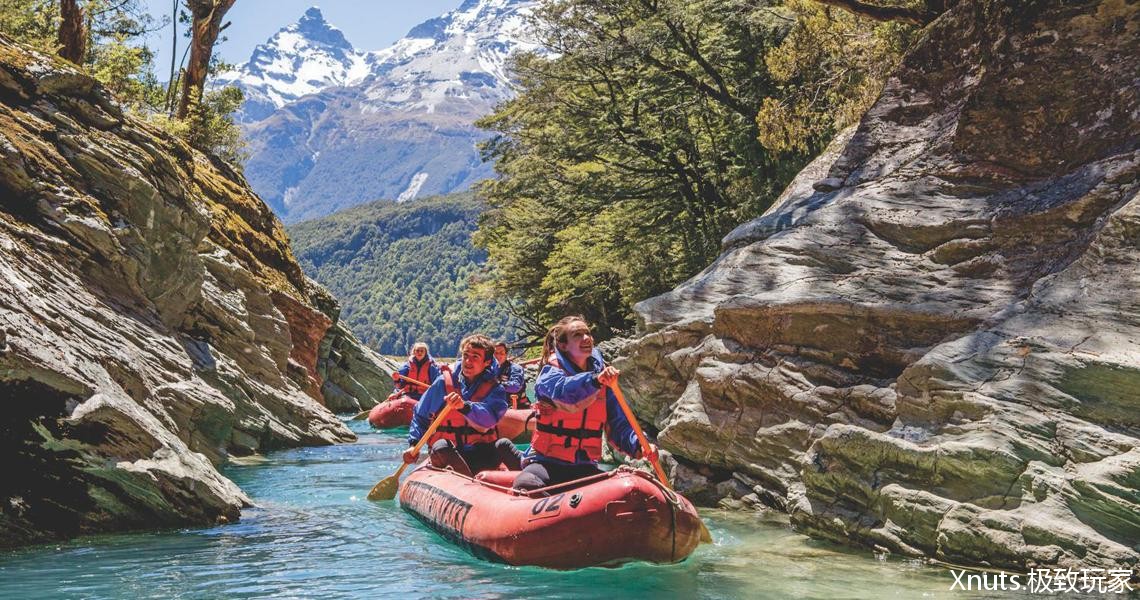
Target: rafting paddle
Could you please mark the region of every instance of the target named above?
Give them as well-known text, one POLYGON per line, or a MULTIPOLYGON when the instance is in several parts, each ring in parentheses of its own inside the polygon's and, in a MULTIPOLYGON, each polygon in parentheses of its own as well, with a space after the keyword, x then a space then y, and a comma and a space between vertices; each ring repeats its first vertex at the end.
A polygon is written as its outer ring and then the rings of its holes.
MULTIPOLYGON (((394 475, 384 478, 371 489, 367 496, 370 501, 395 499, 399 484, 399 478, 409 463, 404 462, 399 468, 394 475)), ((451 409, 451 405, 445 402, 439 413, 414 448, 418 452, 444 420, 451 409)))
MULTIPOLYGON (((650 452, 650 444, 619 387, 616 381, 609 387, 613 392, 628 421, 637 435, 643 455, 648 458, 653 467, 660 482, 668 488, 672 490, 665 473, 659 462, 658 457, 650 452)), ((712 543, 711 534, 702 521, 700 521, 701 529, 701 541, 705 543, 712 543)))
POLYGON ((411 383, 426 389, 431 385, 402 375, 397 373, 396 376, 400 379, 406 382, 411 383))
MULTIPOLYGON (((395 376, 407 382, 426 388, 430 387, 429 384, 413 379, 407 377, 396 373, 395 376)), ((367 418, 371 412, 371 408, 363 410, 355 415, 351 420, 363 420, 367 418)))

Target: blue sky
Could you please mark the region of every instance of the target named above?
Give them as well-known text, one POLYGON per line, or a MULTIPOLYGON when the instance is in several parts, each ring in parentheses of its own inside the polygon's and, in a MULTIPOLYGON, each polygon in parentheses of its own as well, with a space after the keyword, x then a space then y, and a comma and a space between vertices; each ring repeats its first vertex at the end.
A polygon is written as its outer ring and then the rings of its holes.
MULTIPOLYGON (((233 23, 223 34, 228 40, 215 47, 215 52, 228 62, 238 65, 247 61, 254 47, 264 42, 281 28, 298 20, 309 7, 318 6, 329 23, 342 30, 353 47, 362 50, 377 50, 390 45, 419 23, 458 7, 463 0, 237 0, 225 17, 233 23)), ((170 65, 171 31, 168 27, 151 35, 146 42, 156 54, 155 67, 160 79, 165 79, 170 65)), ((170 13, 173 0, 142 0, 156 20, 170 13)), ((179 60, 186 45, 186 40, 180 36, 178 42, 179 60)), ((185 25, 179 27, 181 35, 185 25)))

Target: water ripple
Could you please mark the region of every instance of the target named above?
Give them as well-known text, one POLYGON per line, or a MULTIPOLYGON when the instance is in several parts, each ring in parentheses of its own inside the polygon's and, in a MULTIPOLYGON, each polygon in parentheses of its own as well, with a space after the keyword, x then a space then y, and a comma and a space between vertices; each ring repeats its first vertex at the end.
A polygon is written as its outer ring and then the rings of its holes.
POLYGON ((252 497, 257 506, 246 510, 240 523, 218 527, 111 536, 100 536, 0 553, 0 589, 10 598, 304 598, 369 598, 377 596, 408 598, 610 598, 616 596, 649 596, 657 598, 806 597, 834 599, 876 597, 955 597, 947 591, 953 578, 944 571, 913 562, 873 559, 870 555, 815 542, 795 533, 782 521, 708 510, 703 514, 718 542, 702 547, 684 563, 669 566, 633 564, 614 569, 587 569, 568 573, 482 562, 443 540, 391 502, 372 503, 363 498, 374 483, 397 470, 407 431, 373 432, 363 421, 348 421, 361 440, 351 445, 289 450, 226 467, 225 472, 252 497))

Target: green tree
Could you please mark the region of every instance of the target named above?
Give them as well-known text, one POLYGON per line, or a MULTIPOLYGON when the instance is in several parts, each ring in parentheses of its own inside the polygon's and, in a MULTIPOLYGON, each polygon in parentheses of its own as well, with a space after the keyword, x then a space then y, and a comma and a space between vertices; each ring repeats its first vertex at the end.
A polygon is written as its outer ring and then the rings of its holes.
POLYGON ((533 334, 564 313, 581 313, 596 323, 602 335, 632 325, 632 303, 670 289, 705 266, 720 252, 720 240, 733 227, 762 213, 810 158, 873 99, 900 47, 875 41, 847 48, 832 43, 812 56, 806 51, 813 37, 857 35, 880 39, 872 21, 843 12, 837 21, 824 7, 737 0, 567 0, 543 4, 534 14, 534 27, 550 55, 522 54, 511 65, 520 94, 478 123, 497 135, 483 147, 486 158, 495 160, 500 177, 479 188, 487 204, 475 240, 489 252, 490 275, 479 284, 484 293, 508 300, 533 334), (827 91, 822 101, 812 93, 827 91))
POLYGON ((57 34, 59 27, 59 9, 57 0, 0 0, 0 32, 18 41, 49 54, 55 54, 58 49, 57 34))
POLYGON ((187 141, 194 147, 208 149, 231 164, 240 167, 248 157, 247 146, 239 128, 233 121, 230 115, 239 108, 243 100, 243 92, 238 88, 230 86, 219 89, 207 91, 198 102, 192 104, 185 120, 188 124, 187 141))
POLYGON ((789 0, 783 7, 794 22, 784 40, 764 57, 767 68, 781 87, 781 96, 765 98, 756 118, 761 142, 768 149, 777 152, 805 151, 858 120, 878 96, 887 77, 912 41, 916 29, 912 26, 892 21, 876 22, 864 16, 842 10, 832 10, 829 5, 810 0, 789 0))
MULTIPOLYGON (((99 82, 129 108, 139 110, 150 109, 161 90, 152 70, 153 53, 139 40, 156 26, 156 20, 145 11, 140 0, 88 0, 80 4, 71 1, 68 6, 79 9, 84 25, 74 29, 68 36, 81 35, 88 39, 76 43, 78 48, 85 49, 77 63, 88 70, 99 82)), ((49 54, 54 54, 61 48, 58 36, 64 24, 61 15, 61 3, 57 0, 0 0, 0 30, 14 39, 49 54)))
POLYGON ((230 23, 222 23, 226 13, 236 0, 183 0, 190 14, 190 52, 188 65, 182 76, 182 90, 180 99, 177 105, 176 116, 183 120, 189 115, 193 105, 202 101, 206 80, 209 74, 213 56, 213 48, 220 34, 230 23))
POLYGON ((153 54, 146 46, 133 46, 124 34, 117 34, 97 45, 92 51, 93 55, 89 68, 92 75, 128 107, 137 110, 146 110, 162 101, 163 89, 152 72, 153 54))

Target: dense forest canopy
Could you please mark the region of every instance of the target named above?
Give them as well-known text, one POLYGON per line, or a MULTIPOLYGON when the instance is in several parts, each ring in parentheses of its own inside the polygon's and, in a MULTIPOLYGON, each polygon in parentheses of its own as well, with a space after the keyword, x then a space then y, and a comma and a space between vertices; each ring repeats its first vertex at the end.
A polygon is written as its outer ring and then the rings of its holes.
POLYGON ((529 333, 567 313, 581 313, 597 324, 603 336, 632 325, 632 304, 670 289, 710 263, 719 251, 721 238, 736 225, 762 214, 792 178, 841 128, 855 122, 876 97, 915 29, 899 22, 882 22, 810 1, 762 2, 750 0, 565 0, 543 4, 532 17, 536 33, 553 55, 522 54, 512 63, 520 94, 479 123, 496 135, 485 147, 486 158, 495 160, 500 178, 485 183, 480 193, 488 204, 475 239, 488 253, 493 276, 482 286, 485 293, 513 300, 529 333))
POLYGON ((500 303, 470 295, 471 281, 480 274, 487 255, 472 245, 471 236, 482 207, 470 192, 397 203, 382 201, 355 207, 320 219, 298 223, 287 229, 297 258, 308 274, 325 286, 342 302, 342 320, 363 342, 385 354, 403 355, 415 341, 425 341, 435 355, 454 356, 461 337, 476 331, 513 342, 515 323, 500 303))

